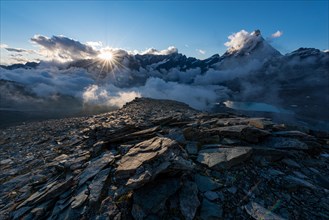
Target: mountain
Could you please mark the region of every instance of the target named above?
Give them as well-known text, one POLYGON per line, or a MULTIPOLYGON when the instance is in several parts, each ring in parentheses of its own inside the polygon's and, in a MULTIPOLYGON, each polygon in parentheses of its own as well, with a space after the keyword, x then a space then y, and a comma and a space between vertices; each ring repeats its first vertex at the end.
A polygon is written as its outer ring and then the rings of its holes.
POLYGON ((7 70, 12 70, 21 68, 26 69, 33 69, 35 68, 40 64, 36 62, 28 62, 24 64, 14 64, 6 66, 7 65, 0 65, 0 68, 9 69, 7 70))
POLYGON ((275 123, 265 118, 251 118, 226 112, 211 114, 195 110, 183 103, 167 100, 159 100, 140 98, 126 104, 119 110, 88 117, 79 117, 30 123, 1 130, 0 142, 1 146, 0 163, 1 170, 0 209, 0 219, 189 219, 329 219, 329 197, 328 134, 275 123))
MULTIPOLYGON (((329 116, 326 112, 329 107, 329 53, 312 48, 300 48, 290 53, 283 55, 269 44, 262 36, 261 32, 257 30, 230 44, 228 50, 221 56, 217 54, 203 60, 185 56, 176 50, 168 54, 132 54, 122 50, 113 50, 113 61, 106 61, 98 58, 77 60, 60 65, 46 62, 19 64, 0 67, 0 79, 8 83, 16 82, 23 86, 27 87, 26 91, 34 92, 38 100, 55 100, 59 97, 74 97, 83 106, 96 103, 100 105, 109 105, 122 106, 121 100, 130 100, 134 97, 142 96, 171 99, 185 102, 199 109, 211 109, 215 103, 220 103, 228 100, 248 102, 260 102, 275 105, 296 113, 298 119, 321 120, 329 122, 329 116)), ((6 96, 7 103, 2 102, 1 105, 7 105, 15 101, 15 95, 6 96)), ((15 86, 6 86, 7 94, 15 94, 15 86)), ((34 96, 27 94, 27 100, 34 96)))

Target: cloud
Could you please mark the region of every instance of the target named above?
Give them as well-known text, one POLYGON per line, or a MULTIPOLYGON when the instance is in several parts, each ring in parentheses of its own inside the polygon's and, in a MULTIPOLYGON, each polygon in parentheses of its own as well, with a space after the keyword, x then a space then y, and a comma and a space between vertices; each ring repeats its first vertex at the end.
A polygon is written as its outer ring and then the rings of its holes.
POLYGON ((13 48, 5 47, 7 48, 3 48, 6 49, 7 51, 21 53, 27 52, 31 52, 29 50, 18 48, 13 48))
POLYGON ((150 48, 140 53, 140 54, 144 55, 145 54, 162 55, 170 55, 168 54, 178 53, 178 49, 177 48, 173 46, 169 46, 168 48, 160 51, 156 49, 152 48, 150 48))
POLYGON ((197 49, 198 52, 204 55, 206 52, 206 51, 201 49, 197 49))
POLYGON ((9 46, 6 44, 0 44, 0 48, 7 48, 9 46))
POLYGON ((35 51, 29 50, 28 50, 20 48, 14 48, 10 47, 6 44, 0 44, 0 48, 6 49, 7 51, 11 52, 22 53, 26 52, 28 53, 32 53, 35 51))
POLYGON ((98 49, 102 47, 103 45, 104 44, 100 41, 90 41, 85 43, 87 44, 85 45, 92 47, 94 49, 98 49))
POLYGON ((270 36, 273 38, 278 38, 282 36, 283 34, 283 32, 278 30, 279 31, 277 31, 270 36))
POLYGON ((259 41, 260 31, 258 30, 250 33, 244 30, 242 30, 229 36, 228 37, 229 41, 224 44, 224 45, 228 47, 228 52, 230 53, 241 50, 245 47, 250 47, 255 44, 259 41))
POLYGON ((62 36, 52 36, 50 39, 46 36, 39 35, 35 35, 35 36, 31 38, 31 41, 41 46, 45 50, 41 51, 41 52, 48 57, 62 61, 69 61, 86 58, 94 57, 99 53, 93 47, 83 44, 78 41, 62 36))
POLYGON ((137 92, 133 91, 124 91, 112 85, 101 86, 93 84, 86 88, 82 96, 83 98, 84 105, 89 105, 87 106, 95 105, 99 106, 118 107, 122 107, 124 104, 133 100, 137 97, 138 97, 142 96, 137 92))
POLYGON ((88 87, 83 94, 83 101, 85 105, 109 106, 122 107, 127 102, 131 101, 137 97, 146 97, 160 99, 170 99, 184 102, 190 105, 191 107, 202 110, 212 107, 218 98, 227 99, 227 88, 216 85, 205 86, 181 84, 177 82, 167 82, 160 78, 150 77, 143 86, 128 88, 118 88, 111 84, 106 84, 101 86, 95 84, 88 87))

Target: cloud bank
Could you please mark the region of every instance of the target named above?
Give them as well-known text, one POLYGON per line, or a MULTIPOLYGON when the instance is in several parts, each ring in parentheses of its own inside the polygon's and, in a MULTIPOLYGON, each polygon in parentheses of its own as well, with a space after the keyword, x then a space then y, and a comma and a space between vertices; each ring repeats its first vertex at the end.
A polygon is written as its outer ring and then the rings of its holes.
POLYGON ((53 36, 50 38, 46 36, 39 35, 35 35, 35 36, 31 38, 31 41, 42 47, 43 51, 42 51, 45 56, 51 57, 58 60, 65 61, 69 61, 88 58, 97 56, 98 52, 91 46, 83 44, 78 41, 62 36, 53 36))

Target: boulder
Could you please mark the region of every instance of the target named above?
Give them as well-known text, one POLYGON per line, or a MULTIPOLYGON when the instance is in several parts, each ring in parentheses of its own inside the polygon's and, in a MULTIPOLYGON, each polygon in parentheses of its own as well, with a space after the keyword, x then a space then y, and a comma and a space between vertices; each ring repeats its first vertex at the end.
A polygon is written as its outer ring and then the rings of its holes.
POLYGON ((193 164, 185 159, 187 156, 186 152, 179 146, 177 142, 168 138, 156 137, 149 140, 144 141, 134 146, 129 150, 127 154, 123 156, 119 163, 118 167, 115 174, 118 180, 122 180, 127 179, 126 186, 133 188, 137 188, 150 181, 156 177, 159 174, 168 170, 182 171, 193 170, 193 164))
POLYGON ((252 148, 248 147, 230 147, 226 148, 220 147, 219 148, 215 148, 203 150, 199 152, 198 156, 197 161, 203 164, 204 164, 210 168, 217 170, 226 169, 230 168, 243 162, 248 159, 251 155, 252 151, 252 148))
MULTIPOLYGON (((168 198, 172 195, 177 192, 181 185, 179 180, 175 178, 166 178, 147 185, 135 191, 133 195, 133 201, 132 214, 135 219, 144 219, 150 215, 157 215, 158 212, 165 209, 164 204, 168 198)), ((160 217, 162 216, 157 216, 160 217)))

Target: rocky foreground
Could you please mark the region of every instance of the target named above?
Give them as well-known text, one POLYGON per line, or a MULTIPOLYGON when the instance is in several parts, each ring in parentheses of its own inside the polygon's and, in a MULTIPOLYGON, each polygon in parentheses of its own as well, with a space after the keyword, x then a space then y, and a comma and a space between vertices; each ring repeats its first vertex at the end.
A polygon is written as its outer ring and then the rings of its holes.
POLYGON ((228 113, 207 114, 194 110, 184 104, 172 101, 141 98, 129 103, 120 110, 92 117, 55 120, 32 123, 0 130, 0 169, 0 219, 245 219, 329 219, 329 135, 322 133, 276 124, 265 118, 249 118, 228 113))

